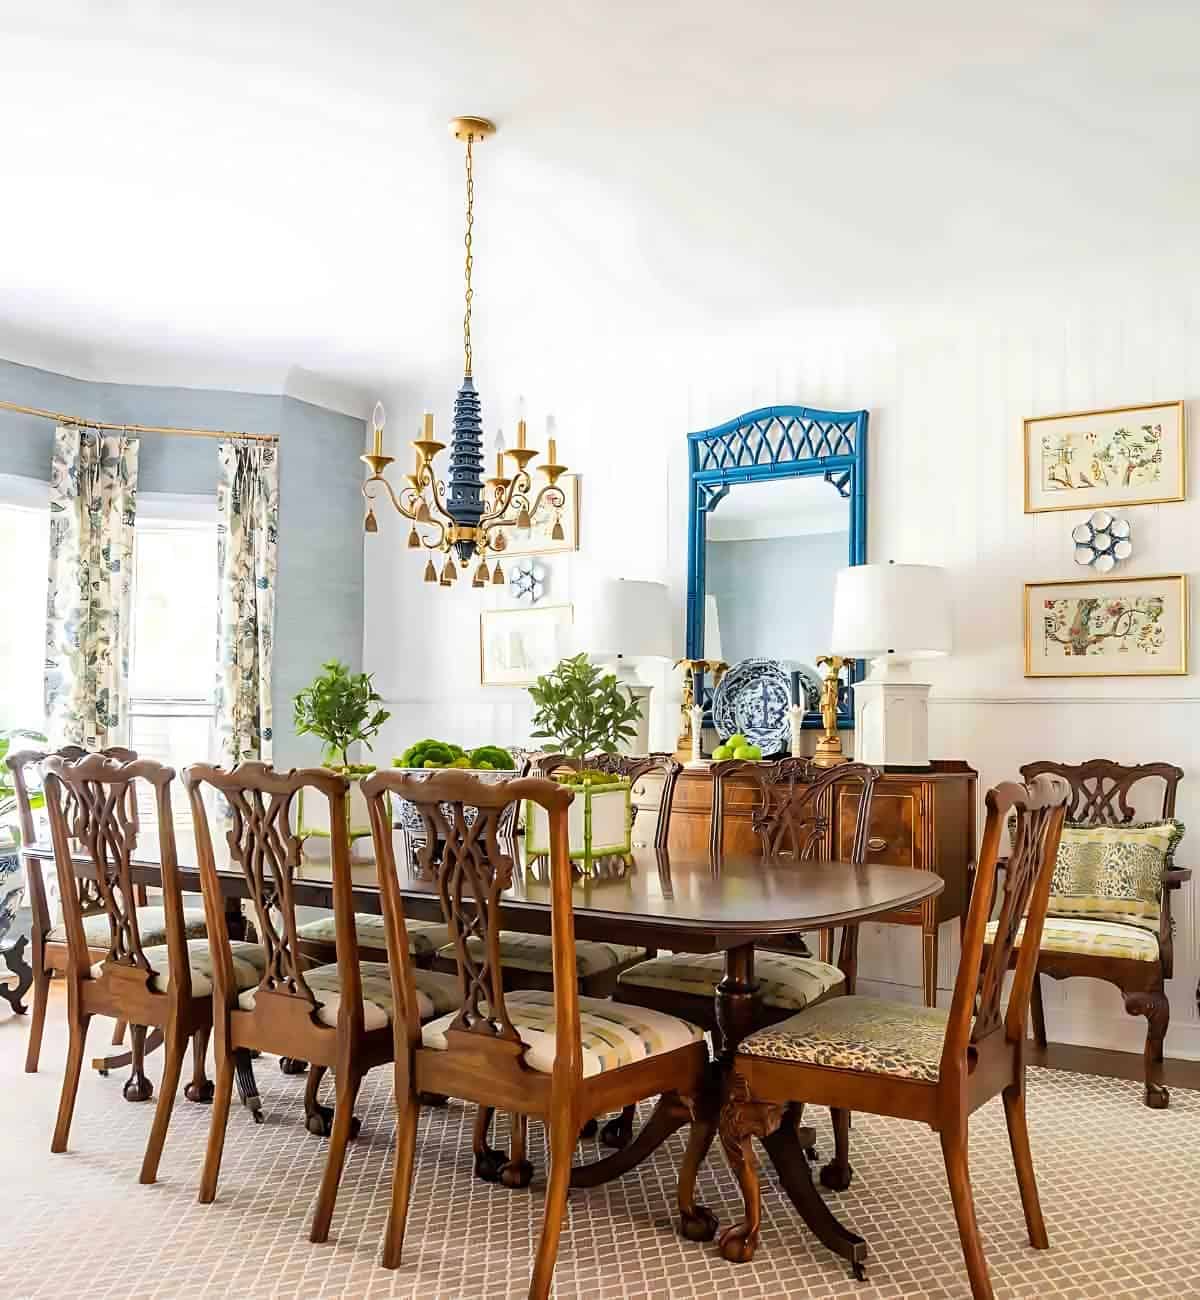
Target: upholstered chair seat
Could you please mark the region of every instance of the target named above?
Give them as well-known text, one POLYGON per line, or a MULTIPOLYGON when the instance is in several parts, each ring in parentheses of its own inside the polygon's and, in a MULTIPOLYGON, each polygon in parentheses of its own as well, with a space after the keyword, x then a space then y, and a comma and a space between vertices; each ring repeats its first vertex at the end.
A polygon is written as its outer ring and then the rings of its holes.
MULTIPOLYGON (((239 989, 251 988, 258 984, 266 967, 267 959, 265 949, 256 944, 235 940, 231 944, 233 976, 239 989)), ((193 997, 210 997, 213 989, 213 957, 207 939, 190 939, 187 943, 187 951, 193 997)), ((143 953, 155 973, 148 983, 153 992, 166 993, 171 983, 169 969, 168 946, 164 945, 144 948, 143 953)), ((102 975, 104 962, 98 962, 91 967, 92 978, 98 979, 102 975)))
MULTIPOLYGON (((671 1015, 632 1006, 625 1006, 603 999, 580 997, 579 1004, 584 1077, 589 1077, 686 1046, 703 1039, 703 1029, 671 1015)), ((557 1048, 555 998, 552 991, 523 990, 508 994, 505 1000, 508 1016, 528 1049, 524 1059, 527 1066, 546 1075, 553 1071, 557 1048)), ((423 1026, 422 1044, 437 1051, 447 1049, 446 1033, 458 1015, 456 1010, 423 1026)))
MULTIPOLYGON (((1120 921, 1095 919, 1088 917, 1046 916, 1040 948, 1042 954, 1076 954, 1094 957, 1112 957, 1147 962, 1158 962, 1160 958, 1157 917, 1151 930, 1140 921, 1130 918, 1120 921)), ((995 939, 996 921, 987 926, 986 941, 990 945, 995 939)), ((1024 933, 1023 924, 1017 938, 1018 950, 1024 933)))
MULTIPOLYGON (((577 941, 575 945, 576 970, 580 979, 619 972, 648 957, 648 951, 643 947, 596 941, 577 941)), ((553 946, 549 936, 503 931, 499 934, 500 956, 507 969, 550 975, 552 968, 553 946)), ((476 937, 467 941, 472 958, 477 961, 483 958, 482 944, 476 937)), ((452 966, 455 959, 453 945, 446 945, 438 953, 439 960, 452 966)))
MULTIPOLYGON (((139 936, 143 946, 165 946, 167 935, 164 909, 160 906, 145 906, 136 908, 139 936)), ((111 927, 108 913, 103 912, 83 918, 84 937, 89 949, 107 949, 111 940, 111 927)), ((184 933, 187 939, 204 938, 207 932, 204 910, 200 908, 183 910, 184 933)), ((59 924, 47 933, 45 942, 66 944, 67 940, 65 924, 59 924)))
MULTIPOLYGON (((834 989, 844 984, 845 975, 838 967, 815 958, 759 950, 755 955, 755 972, 764 1006, 774 1010, 801 1011, 834 989)), ((680 954, 659 956, 630 967, 619 975, 619 984, 623 990, 634 986, 713 998, 724 971, 724 954, 680 954)))
MULTIPOLYGON (((444 923, 407 920, 406 924, 410 950, 415 958, 429 958, 448 942, 448 931, 444 923)), ((371 914, 354 913, 354 922, 358 948, 374 952, 386 953, 387 945, 383 916, 371 914)), ((335 945, 335 917, 331 914, 298 927, 297 936, 303 942, 335 945)))

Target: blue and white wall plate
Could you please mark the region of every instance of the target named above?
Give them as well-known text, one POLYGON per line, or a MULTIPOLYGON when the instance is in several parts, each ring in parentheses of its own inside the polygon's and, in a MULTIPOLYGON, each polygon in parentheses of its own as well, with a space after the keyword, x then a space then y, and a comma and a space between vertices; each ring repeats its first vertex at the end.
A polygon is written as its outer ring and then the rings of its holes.
POLYGON ((540 600, 545 593, 547 570, 545 564, 537 560, 520 560, 513 563, 509 572, 509 592, 513 598, 532 604, 540 600))
POLYGON ((714 693, 712 711, 714 726, 723 740, 738 732, 760 748, 766 757, 786 750, 790 742, 790 678, 780 661, 764 658, 748 658, 737 663, 727 671, 714 693))
POLYGON ((1093 567, 1097 572, 1107 573, 1113 570, 1120 561, 1128 559, 1132 555, 1131 526, 1127 520, 1116 518, 1105 511, 1096 511, 1087 522, 1075 527, 1072 531, 1072 539, 1075 544, 1074 558, 1077 564, 1093 567))

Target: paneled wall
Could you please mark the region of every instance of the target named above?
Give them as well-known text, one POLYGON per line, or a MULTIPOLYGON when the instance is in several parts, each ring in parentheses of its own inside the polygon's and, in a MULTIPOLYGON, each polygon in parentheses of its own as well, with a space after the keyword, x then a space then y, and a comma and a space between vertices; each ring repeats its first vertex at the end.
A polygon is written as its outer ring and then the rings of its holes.
MULTIPOLYGON (((561 453, 583 473, 583 553, 557 565, 550 599, 585 600, 589 571, 668 582, 682 639, 686 552, 686 433, 771 401, 871 410, 869 558, 931 562, 949 568, 955 597, 955 654, 931 666, 933 751, 973 762, 985 784, 1014 775, 1019 762, 1039 757, 1171 760, 1186 768, 1179 815, 1195 826, 1183 843, 1181 862, 1200 861, 1200 678, 1027 681, 1022 674, 1022 583, 1077 575, 1068 536, 1077 514, 1023 515, 1021 420, 1026 415, 1185 397, 1193 420, 1200 411, 1200 281, 1195 275, 1119 281, 1098 270, 1086 285, 1067 277, 1022 290, 958 285, 925 293, 923 305, 855 312, 803 312, 752 324, 707 323, 678 329, 629 316, 620 322, 589 320, 563 335, 487 336, 478 373, 488 427, 507 422, 517 390, 497 377, 513 375, 537 411, 554 411, 561 453)), ((397 521, 381 518, 382 532, 368 544, 365 655, 396 712, 381 753, 423 734, 521 740, 529 706, 521 693, 479 687, 478 612, 483 601, 504 603, 500 594, 423 587, 397 521)), ((1200 573, 1200 501, 1130 509, 1136 550, 1125 574, 1200 573)), ((1047 1012, 1054 1037, 1138 1049, 1142 1024, 1125 1017, 1113 989, 1078 981, 1047 988, 1047 1012)), ((1180 902, 1169 1053, 1200 1057, 1195 991, 1200 964, 1192 889, 1184 888, 1180 902)), ((864 976, 915 998, 920 977, 916 935, 897 928, 870 934, 864 944, 864 976)), ((657 743, 669 743, 676 723, 662 691, 655 719, 657 743)), ((945 933, 941 985, 951 984, 958 935, 945 933)), ((457 377, 448 369, 439 388, 448 411, 457 377)))
MULTIPOLYGON (((326 659, 337 657, 357 668, 361 666, 363 599, 359 455, 366 439, 362 420, 284 396, 195 389, 96 383, 0 360, 0 399, 105 421, 280 433, 280 558, 273 699, 277 762, 288 764, 319 760, 319 742, 293 735, 291 699, 326 659)), ((146 435, 139 453, 140 491, 216 495, 217 443, 212 439, 146 435)), ((0 410, 0 472, 48 480, 53 434, 51 422, 0 410)))

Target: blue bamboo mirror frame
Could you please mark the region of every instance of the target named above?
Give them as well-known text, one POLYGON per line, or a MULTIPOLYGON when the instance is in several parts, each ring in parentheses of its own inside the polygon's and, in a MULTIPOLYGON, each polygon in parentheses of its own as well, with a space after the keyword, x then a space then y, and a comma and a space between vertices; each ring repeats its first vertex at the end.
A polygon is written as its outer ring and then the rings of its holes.
MULTIPOLYGON (((821 477, 850 504, 848 565, 865 564, 867 553, 867 410, 834 412, 784 404, 747 412, 718 426, 688 433, 689 475, 688 586, 686 640, 688 658, 703 659, 707 521, 733 485, 790 478, 821 477)), ((844 691, 838 714, 838 729, 853 728, 852 692, 844 691)), ((863 677, 863 660, 848 664, 849 685, 863 677)), ((821 726, 820 717, 809 713, 803 725, 811 730, 821 726)))

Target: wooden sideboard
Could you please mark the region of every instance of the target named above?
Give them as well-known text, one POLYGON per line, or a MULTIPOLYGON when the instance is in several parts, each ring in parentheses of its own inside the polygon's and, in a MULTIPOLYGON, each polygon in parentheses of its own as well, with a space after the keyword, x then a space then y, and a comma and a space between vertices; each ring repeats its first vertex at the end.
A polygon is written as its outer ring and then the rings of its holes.
MULTIPOLYGON (((943 921, 965 916, 976 853, 976 772, 963 761, 940 760, 925 772, 886 772, 875 788, 868 843, 868 861, 933 870, 946 881, 942 894, 913 907, 877 919, 889 923, 921 927, 922 936, 922 983, 926 1006, 935 1006, 938 962, 938 928, 943 921)), ((712 781, 706 768, 687 768, 678 780, 667 848, 682 852, 707 852, 711 825, 712 781)), ((735 775, 726 779, 724 848, 728 852, 758 852, 762 846, 750 823, 757 793, 750 782, 735 775)), ((859 793, 849 785, 844 790, 836 787, 824 856, 840 860, 848 857, 859 793)), ((653 823, 660 783, 648 776, 634 788, 635 803, 648 811, 639 814, 634 840, 640 841, 653 823)))

